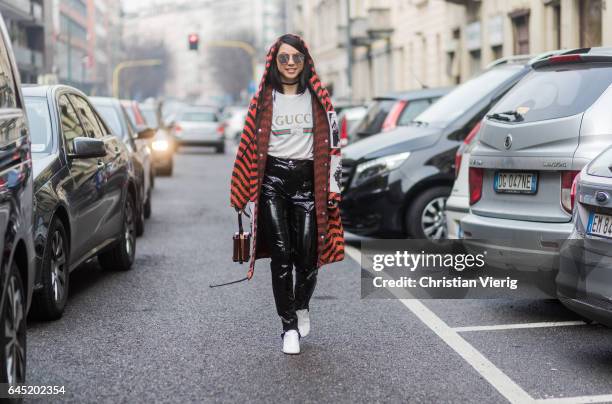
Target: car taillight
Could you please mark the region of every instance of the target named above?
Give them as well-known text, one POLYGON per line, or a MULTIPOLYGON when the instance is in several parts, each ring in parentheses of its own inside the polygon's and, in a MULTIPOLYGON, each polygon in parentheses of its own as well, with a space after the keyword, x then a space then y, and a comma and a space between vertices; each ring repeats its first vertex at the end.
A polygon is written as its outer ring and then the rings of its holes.
POLYGON ((223 123, 217 127, 217 133, 221 136, 223 136, 225 131, 225 124, 223 123))
POLYGON ((348 125, 346 117, 344 115, 341 121, 340 138, 340 142, 341 146, 346 146, 348 143, 348 125))
POLYGON ((564 210, 565 210, 569 213, 572 213, 574 202, 575 192, 574 185, 574 181, 580 171, 561 171, 561 204, 564 210))
POLYGON ((561 63, 578 62, 582 61, 582 56, 577 54, 572 54, 568 55, 562 55, 552 56, 548 59, 549 63, 561 63))
POLYGON ((175 133, 179 133, 183 130, 181 126, 179 124, 175 124, 173 128, 175 133))
POLYGON ((397 125, 397 122, 401 113, 404 109, 408 102, 400 100, 396 102, 391 109, 382 125, 382 132, 394 129, 397 125))
POLYGON ((483 180, 484 172, 484 168, 470 167, 469 170, 469 195, 470 199, 469 201, 470 205, 477 203, 481 199, 482 195, 483 180))
POLYGON ((455 178, 457 178, 458 177, 462 161, 463 151, 463 147, 460 147, 456 153, 455 158, 455 178))
POLYGON ((479 121, 472 129, 464 140, 463 144, 458 150, 455 157, 455 178, 458 177, 462 161, 462 156, 467 145, 471 144, 478 132, 481 126, 482 122, 483 121, 479 121))

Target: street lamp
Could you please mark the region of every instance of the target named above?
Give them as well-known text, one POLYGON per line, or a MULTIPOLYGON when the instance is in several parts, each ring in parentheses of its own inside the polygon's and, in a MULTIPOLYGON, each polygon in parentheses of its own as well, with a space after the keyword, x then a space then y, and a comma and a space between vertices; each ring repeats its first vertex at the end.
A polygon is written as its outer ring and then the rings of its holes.
POLYGON ((257 63, 256 56, 257 52, 255 48, 247 42, 232 40, 219 40, 217 41, 213 41, 207 42, 207 46, 211 47, 215 47, 236 48, 241 49, 245 52, 251 57, 252 61, 252 68, 253 80, 257 83, 257 76, 256 78, 257 70, 257 63))
POLYGON ((129 68, 137 67, 156 66, 162 65, 163 61, 159 59, 143 59, 141 60, 135 60, 120 62, 115 68, 113 74, 113 97, 118 98, 120 94, 119 93, 120 74, 124 69, 129 68))

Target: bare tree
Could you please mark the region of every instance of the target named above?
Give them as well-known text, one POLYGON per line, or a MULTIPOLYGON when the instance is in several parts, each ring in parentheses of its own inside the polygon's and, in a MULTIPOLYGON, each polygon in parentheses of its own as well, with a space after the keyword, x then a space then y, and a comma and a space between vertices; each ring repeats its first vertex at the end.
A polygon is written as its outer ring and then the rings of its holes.
MULTIPOLYGON (((210 48, 208 60, 212 67, 215 80, 217 80, 223 90, 235 99, 239 98, 242 91, 246 89, 253 76, 253 61, 251 56, 243 49, 230 47, 218 47, 214 46, 210 48)), ((247 43, 253 46, 255 42, 252 34, 248 31, 240 31, 221 39, 239 41, 247 43)))
POLYGON ((136 44, 126 46, 126 54, 130 56, 128 60, 157 59, 161 61, 161 66, 152 66, 129 68, 122 72, 119 85, 120 98, 125 98, 141 100, 151 97, 157 98, 164 94, 164 86, 171 73, 170 68, 170 56, 163 42, 158 43, 136 44))

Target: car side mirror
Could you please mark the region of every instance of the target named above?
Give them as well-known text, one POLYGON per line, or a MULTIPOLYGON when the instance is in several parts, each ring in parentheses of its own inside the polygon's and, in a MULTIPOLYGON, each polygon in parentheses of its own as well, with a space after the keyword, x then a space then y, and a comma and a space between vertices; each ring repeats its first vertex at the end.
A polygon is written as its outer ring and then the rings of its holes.
POLYGON ((144 128, 140 128, 137 134, 137 139, 150 139, 154 137, 156 133, 155 129, 150 128, 146 127, 144 128))
POLYGON ((73 145, 74 153, 69 153, 67 158, 74 159, 82 159, 89 158, 102 157, 106 156, 106 147, 104 141, 100 139, 96 139, 87 137, 77 137, 73 139, 73 145))

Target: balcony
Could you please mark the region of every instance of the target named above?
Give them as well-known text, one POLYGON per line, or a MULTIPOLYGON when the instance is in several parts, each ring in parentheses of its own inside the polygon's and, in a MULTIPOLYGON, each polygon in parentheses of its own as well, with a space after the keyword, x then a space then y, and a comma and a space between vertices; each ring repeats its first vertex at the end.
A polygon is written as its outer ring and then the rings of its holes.
POLYGON ((31 12, 31 5, 30 0, 0 0, 0 10, 6 17, 11 18, 17 20, 26 20, 31 18, 30 14, 31 12))
POLYGON ((373 7, 368 9, 367 16, 367 31, 370 38, 375 40, 378 39, 385 39, 390 37, 393 32, 391 21, 391 10, 387 7, 373 7))
POLYGON ((350 34, 351 38, 351 42, 353 46, 369 46, 371 42, 368 32, 368 22, 367 18, 363 17, 359 17, 351 19, 351 29, 350 34))
POLYGON ((18 66, 26 68, 33 68, 31 67, 39 68, 43 68, 43 53, 39 51, 32 50, 24 47, 18 44, 14 44, 13 49, 15 57, 16 62, 18 66))

